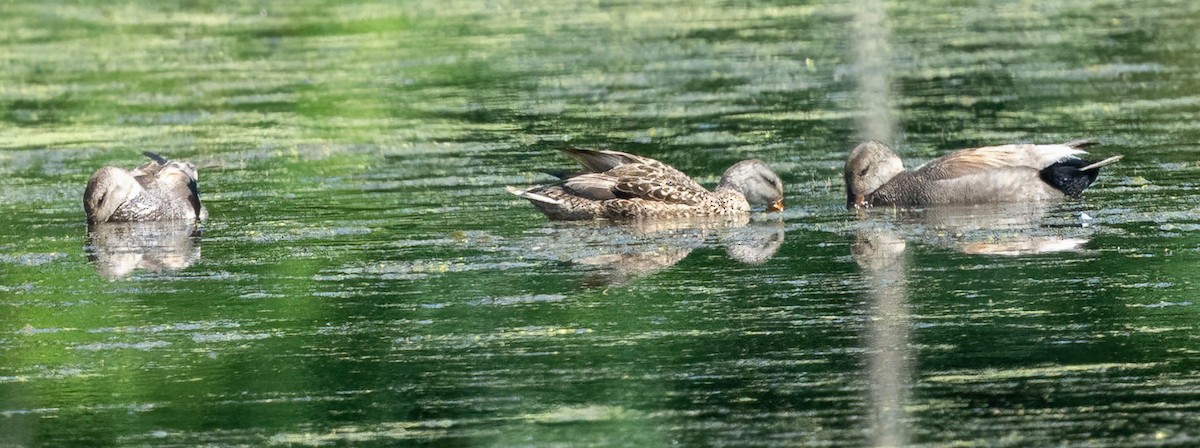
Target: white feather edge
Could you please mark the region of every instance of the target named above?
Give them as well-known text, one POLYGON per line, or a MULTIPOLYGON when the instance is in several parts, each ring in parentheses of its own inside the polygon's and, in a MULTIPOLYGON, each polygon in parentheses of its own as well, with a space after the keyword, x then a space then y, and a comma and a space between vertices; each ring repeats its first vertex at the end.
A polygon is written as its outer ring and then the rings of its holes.
POLYGON ((1067 159, 1074 158, 1083 154, 1087 154, 1087 151, 1064 145, 1055 144, 1051 145, 1033 145, 1027 151, 1029 155, 1033 158, 1031 166, 1040 168, 1044 168, 1067 159))
MULTIPOLYGON (((1026 162, 1033 162, 1030 166, 1040 168, 1044 168, 1056 163, 1088 153, 1084 150, 1065 145, 1055 144, 1051 145, 1038 145, 1026 146, 1025 152, 1032 157, 1032 160, 1026 159, 1026 162)), ((1080 171, 1086 171, 1096 169, 1116 162, 1122 159, 1124 155, 1116 155, 1080 168, 1080 171)))
POLYGON ((1122 159, 1124 155, 1117 155, 1105 159, 1098 162, 1093 163, 1082 168, 1080 168, 1080 171, 1087 171, 1099 168, 1116 162, 1122 159))
POLYGON ((529 200, 551 204, 558 205, 564 204, 564 201, 552 198, 525 190, 520 189, 512 186, 506 186, 506 191, 512 194, 529 200))
MULTIPOLYGON (((993 154, 991 166, 1000 167, 1026 167, 1040 170, 1055 163, 1087 153, 1084 150, 1060 144, 1039 145, 1027 144, 1012 144, 968 149, 963 151, 973 151, 993 154)), ((916 167, 913 171, 919 170, 932 161, 916 167)))

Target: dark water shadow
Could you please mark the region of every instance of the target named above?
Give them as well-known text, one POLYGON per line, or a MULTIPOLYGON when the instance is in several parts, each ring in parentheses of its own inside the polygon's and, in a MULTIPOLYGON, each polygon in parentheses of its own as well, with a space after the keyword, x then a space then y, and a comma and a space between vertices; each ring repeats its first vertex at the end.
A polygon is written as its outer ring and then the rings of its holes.
POLYGON ((90 226, 84 253, 98 274, 110 280, 117 280, 128 276, 137 270, 155 273, 172 272, 186 268, 201 258, 201 232, 196 222, 182 221, 158 221, 160 222, 103 223, 90 226))
POLYGON ((543 230, 544 234, 530 239, 524 243, 534 257, 551 259, 585 268, 588 274, 583 283, 588 286, 619 286, 666 269, 680 262, 696 249, 704 247, 723 247, 730 258, 744 264, 759 265, 768 262, 782 246, 785 236, 784 224, 780 218, 753 219, 744 216, 734 218, 635 222, 617 224, 601 222, 573 223, 552 223, 543 230))

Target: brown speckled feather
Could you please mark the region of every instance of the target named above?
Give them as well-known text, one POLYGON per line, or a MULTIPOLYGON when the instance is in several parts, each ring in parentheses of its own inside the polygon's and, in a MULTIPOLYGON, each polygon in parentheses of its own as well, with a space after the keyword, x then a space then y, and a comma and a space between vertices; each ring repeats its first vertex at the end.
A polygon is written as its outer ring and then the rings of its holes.
POLYGON ((629 199, 637 198, 665 203, 694 205, 699 203, 702 198, 711 193, 682 173, 666 165, 656 162, 652 164, 625 164, 608 172, 618 178, 614 189, 618 197, 629 199))
MULTIPOLYGON (((509 187, 509 192, 529 200, 540 210, 553 219, 567 220, 605 218, 630 219, 729 215, 749 212, 750 206, 744 194, 732 187, 723 187, 714 192, 706 189, 683 173, 657 160, 616 151, 600 150, 568 149, 564 151, 583 166, 584 172, 564 179, 557 183, 523 190, 509 187)), ((744 176, 768 176, 769 180, 754 185, 769 185, 778 191, 755 191, 756 197, 778 197, 776 202, 782 205, 782 188, 776 175, 760 161, 744 162, 740 168, 727 170, 727 177, 732 173, 738 180, 737 185, 744 185, 744 176), (745 163, 756 164, 753 168, 745 163)))

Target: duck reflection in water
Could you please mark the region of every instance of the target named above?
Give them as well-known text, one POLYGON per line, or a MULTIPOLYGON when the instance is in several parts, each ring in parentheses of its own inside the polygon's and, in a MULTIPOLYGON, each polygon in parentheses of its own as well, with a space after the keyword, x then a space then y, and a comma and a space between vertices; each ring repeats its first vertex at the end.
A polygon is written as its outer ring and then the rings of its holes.
POLYGON ((866 372, 873 446, 903 446, 908 444, 909 420, 906 409, 913 383, 911 366, 916 355, 909 343, 912 327, 912 318, 908 308, 908 244, 937 246, 972 255, 1010 256, 1081 250, 1088 240, 1085 225, 1047 219, 1048 205, 1041 203, 1016 203, 969 206, 946 206, 912 210, 877 210, 873 213, 859 213, 861 220, 857 225, 851 252, 862 273, 870 317, 863 335, 863 344, 867 347, 866 372))
POLYGON ((627 222, 620 224, 587 222, 559 223, 546 227, 544 237, 535 239, 528 246, 537 255, 589 268, 590 274, 584 282, 590 286, 619 286, 666 269, 681 261, 697 248, 723 246, 728 256, 741 263, 756 265, 768 262, 781 247, 785 235, 783 222, 779 218, 758 220, 745 215, 732 217, 627 222))
POLYGON ((85 252, 88 259, 100 275, 112 281, 129 276, 137 269, 155 273, 169 272, 184 269, 199 260, 201 255, 201 233, 196 223, 191 221, 156 221, 142 222, 100 223, 90 226, 85 252))
POLYGON ((1085 221, 1062 217, 1050 217, 1050 203, 1010 203, 967 206, 944 206, 907 210, 891 209, 868 212, 860 211, 859 233, 868 232, 874 233, 891 232, 898 238, 914 243, 943 247, 967 254, 1012 256, 1081 250, 1089 240, 1091 230, 1085 221))

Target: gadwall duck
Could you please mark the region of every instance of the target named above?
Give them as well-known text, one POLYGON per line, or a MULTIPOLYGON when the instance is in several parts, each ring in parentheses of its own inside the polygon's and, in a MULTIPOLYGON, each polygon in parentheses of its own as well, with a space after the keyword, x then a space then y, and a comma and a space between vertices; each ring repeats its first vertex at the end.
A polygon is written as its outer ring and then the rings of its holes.
POLYGON ((906 171, 900 158, 886 145, 873 141, 866 142, 853 149, 845 166, 844 176, 847 192, 847 208, 856 208, 887 205, 897 206, 968 205, 987 203, 1039 201, 1068 197, 1078 197, 1097 177, 1100 168, 1120 160, 1122 156, 1117 155, 1092 164, 1075 156, 1086 153, 1082 148, 1095 143, 1089 139, 1052 145, 1016 144, 959 150, 929 162, 911 171, 906 171))
POLYGON ((783 189, 781 180, 764 162, 755 159, 738 162, 726 170, 715 191, 709 191, 683 173, 668 165, 653 159, 617 151, 576 149, 563 149, 584 167, 583 173, 559 176, 563 179, 556 183, 524 190, 507 186, 508 192, 527 199, 550 219, 565 220, 614 219, 619 220, 642 219, 664 219, 711 216, 730 216, 750 213, 752 205, 765 205, 767 211, 778 211, 783 209, 783 189))
POLYGON ((106 222, 130 222, 172 220, 206 220, 209 213, 201 203, 196 166, 189 162, 170 161, 153 152, 143 152, 152 161, 131 171, 113 167, 103 167, 91 177, 84 192, 83 203, 89 225, 106 222))

